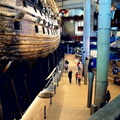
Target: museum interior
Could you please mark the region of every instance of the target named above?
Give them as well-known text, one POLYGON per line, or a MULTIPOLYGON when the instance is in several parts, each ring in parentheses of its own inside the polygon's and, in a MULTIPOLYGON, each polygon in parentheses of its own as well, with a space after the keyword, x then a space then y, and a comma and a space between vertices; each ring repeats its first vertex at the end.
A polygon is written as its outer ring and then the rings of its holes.
POLYGON ((0 0, 0 120, 120 120, 120 0, 0 0))

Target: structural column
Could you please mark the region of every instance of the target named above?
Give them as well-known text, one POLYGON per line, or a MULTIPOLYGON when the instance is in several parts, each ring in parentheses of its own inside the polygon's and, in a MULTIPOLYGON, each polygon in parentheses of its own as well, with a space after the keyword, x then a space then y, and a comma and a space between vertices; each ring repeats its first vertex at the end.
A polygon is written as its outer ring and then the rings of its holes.
POLYGON ((93 72, 89 72, 88 75, 88 94, 87 107, 91 108, 89 107, 91 107, 92 99, 92 93, 93 87, 94 73, 93 72))
POLYGON ((87 84, 87 79, 88 65, 89 56, 90 42, 90 18, 91 4, 91 0, 85 0, 84 3, 84 27, 83 42, 83 48, 85 52, 84 53, 82 57, 83 57, 83 63, 85 75, 84 84, 87 84))
POLYGON ((98 25, 98 38, 97 55, 97 70, 96 81, 95 98, 95 104, 99 106, 101 102, 102 103, 106 102, 105 101, 105 97, 108 83, 108 73, 109 57, 110 35, 110 31, 111 25, 110 27, 111 21, 111 10, 110 12, 111 4, 111 0, 99 0, 99 8, 98 25))
POLYGON ((69 55, 69 43, 67 43, 67 52, 69 55))
POLYGON ((2 106, 1 95, 0 97, 0 120, 3 120, 3 110, 2 106))

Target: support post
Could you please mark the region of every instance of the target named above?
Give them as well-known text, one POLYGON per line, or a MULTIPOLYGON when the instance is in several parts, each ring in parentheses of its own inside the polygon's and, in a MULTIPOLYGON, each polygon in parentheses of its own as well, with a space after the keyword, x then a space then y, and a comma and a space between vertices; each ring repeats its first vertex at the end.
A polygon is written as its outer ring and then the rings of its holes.
POLYGON ((0 97, 0 120, 3 120, 3 111, 2 106, 1 95, 0 97))
POLYGON ((46 106, 44 106, 44 119, 46 119, 46 106))
POLYGON ((84 68, 84 74, 85 72, 84 77, 84 84, 87 85, 88 77, 88 58, 86 56, 85 60, 85 64, 83 68, 84 68))
POLYGON ((92 101, 92 96, 93 84, 94 76, 94 72, 89 72, 88 75, 88 102, 87 100, 88 104, 87 102, 87 107, 89 107, 90 109, 92 101))
POLYGON ((97 69, 96 82, 95 99, 95 103, 98 107, 100 104, 100 103, 104 103, 105 101, 106 92, 108 84, 108 73, 109 57, 110 35, 110 31, 111 25, 110 27, 111 21, 111 10, 110 12, 111 4, 111 0, 99 0, 99 7, 98 24, 98 38, 97 55, 97 69))
MULTIPOLYGON (((29 103, 31 103, 31 102, 28 89, 27 84, 25 78, 24 80, 24 84, 27 96, 29 103)), ((26 76, 26 75, 25 74, 25 76, 26 76)))
POLYGON ((54 94, 56 94, 56 84, 54 84, 54 94))
POLYGON ((50 106, 52 103, 52 97, 50 97, 50 106))
POLYGON ((85 76, 84 83, 86 86, 87 82, 87 75, 88 69, 87 71, 88 66, 89 56, 90 42, 90 18, 91 4, 91 0, 85 0, 84 3, 84 27, 83 42, 83 47, 85 51, 85 53, 83 57, 84 57, 84 62, 83 63, 85 67, 84 72, 85 72, 85 76))
POLYGON ((67 52, 69 55, 69 43, 67 43, 67 52))
POLYGON ((11 84, 15 98, 18 109, 20 116, 21 117, 22 117, 22 113, 21 108, 18 101, 18 97, 16 91, 13 79, 11 79, 11 84))

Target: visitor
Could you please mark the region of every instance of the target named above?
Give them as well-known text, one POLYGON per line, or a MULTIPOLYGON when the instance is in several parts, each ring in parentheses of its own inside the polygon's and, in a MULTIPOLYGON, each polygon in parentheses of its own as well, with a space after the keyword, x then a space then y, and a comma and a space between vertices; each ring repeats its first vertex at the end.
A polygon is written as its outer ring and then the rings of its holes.
POLYGON ((68 73, 69 83, 73 82, 72 81, 72 69, 70 69, 70 71, 68 73))

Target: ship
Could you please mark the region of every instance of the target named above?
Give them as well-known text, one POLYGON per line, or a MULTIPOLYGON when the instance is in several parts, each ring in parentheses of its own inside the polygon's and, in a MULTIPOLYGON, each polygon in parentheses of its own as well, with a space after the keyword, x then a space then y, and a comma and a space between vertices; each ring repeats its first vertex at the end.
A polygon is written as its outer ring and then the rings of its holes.
POLYGON ((48 56, 49 53, 51 53, 56 50, 59 45, 60 41, 60 19, 58 9, 54 1, 54 0, 4 0, 0 0, 0 61, 21 61, 34 59, 40 57, 44 57, 48 56))

